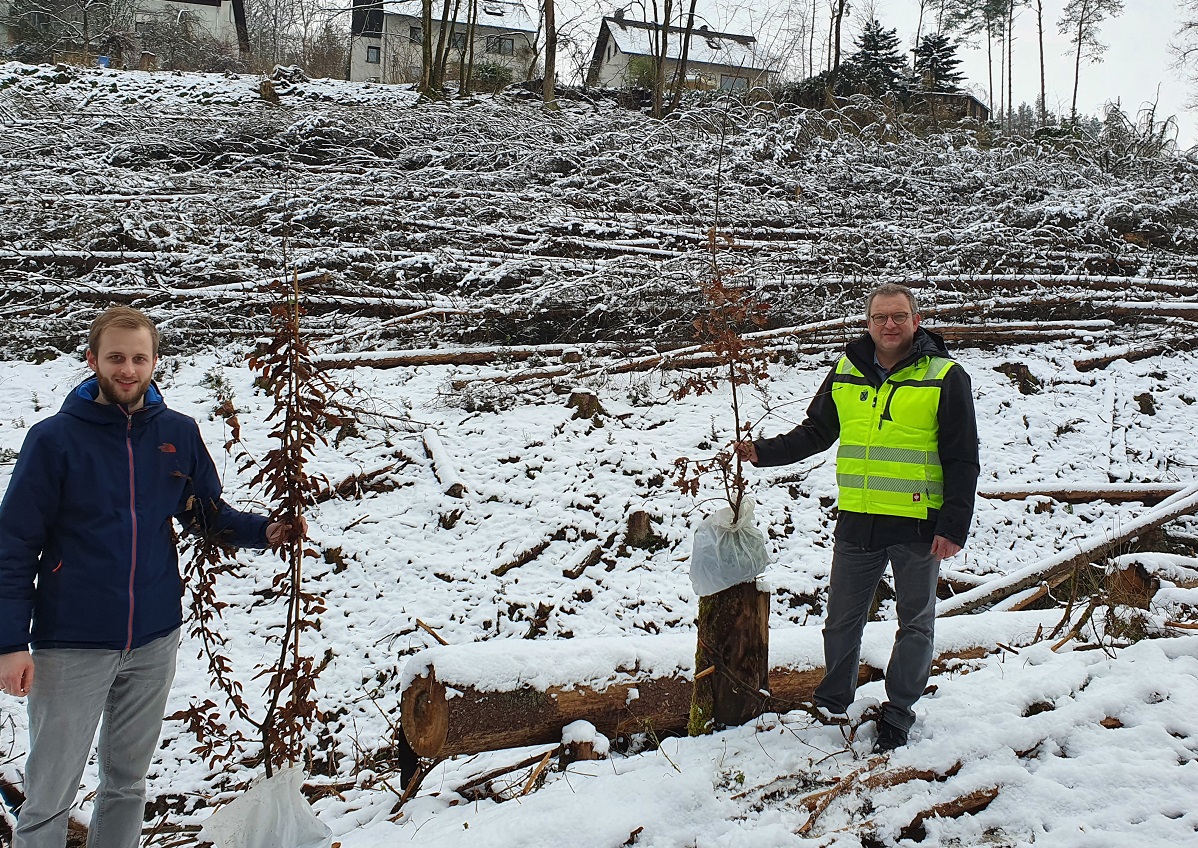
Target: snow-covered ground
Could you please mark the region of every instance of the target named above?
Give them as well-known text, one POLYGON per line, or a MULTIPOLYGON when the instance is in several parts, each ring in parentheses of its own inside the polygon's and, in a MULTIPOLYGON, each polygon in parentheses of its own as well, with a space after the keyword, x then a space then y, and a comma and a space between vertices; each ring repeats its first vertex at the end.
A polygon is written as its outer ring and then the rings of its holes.
MULTIPOLYGON (((311 469, 336 482, 360 472, 381 472, 362 496, 325 501, 311 509, 311 536, 320 556, 307 570, 312 587, 326 599, 320 629, 306 634, 313 655, 329 659, 317 682, 324 724, 312 732, 317 812, 344 848, 414 843, 427 846, 872 846, 918 840, 933 845, 1178 846, 1198 843, 1198 638, 1165 622, 1193 623, 1198 590, 1180 587, 1198 542, 1198 526, 1184 518, 1151 549, 1164 586, 1146 617, 1150 638, 1131 643, 1102 630, 1102 609, 1095 625, 1057 647, 1046 635, 1067 614, 1044 610, 1012 646, 985 657, 959 662, 934 678, 909 746, 883 759, 871 755, 873 726, 865 721, 850 738, 799 711, 702 738, 630 739, 606 760, 547 770, 543 782, 518 799, 530 769, 512 772, 510 791, 468 801, 456 790, 473 777, 548 749, 505 750, 440 762, 398 814, 395 735, 400 681, 408 657, 435 644, 506 640, 517 663, 528 637, 570 651, 570 639, 692 634, 697 599, 689 585, 689 536, 717 492, 685 498, 671 484, 674 459, 709 455, 732 435, 723 393, 674 399, 679 371, 616 373, 588 357, 589 374, 495 385, 482 392, 482 380, 530 367, 569 366, 545 354, 533 363, 505 362, 330 371, 358 410, 354 432, 331 433, 311 469), (421 432, 436 432, 467 492, 448 496, 426 457, 421 432), (629 512, 645 509, 664 544, 653 550, 618 545, 629 512), (583 386, 597 394, 604 410, 595 418, 574 418, 568 389, 583 386), (604 558, 572 578, 582 546, 599 542, 604 558), (974 814, 936 818, 963 797, 987 800, 974 814), (535 559, 499 574, 517 555, 547 543, 535 559)), ((23 341, 53 335, 0 363, 0 487, 33 422, 52 414, 83 374, 77 343, 95 308, 147 269, 173 267, 190 280, 246 283, 244 303, 226 303, 218 317, 145 273, 136 297, 164 323, 167 353, 158 378, 169 405, 198 418, 220 467, 231 501, 258 509, 260 495, 221 446, 230 434, 215 412, 215 385, 230 391, 251 453, 268 449, 266 417, 271 403, 255 387, 243 355, 265 317, 251 243, 214 235, 219 219, 198 224, 203 202, 171 206, 170 220, 196 226, 176 246, 189 257, 184 266, 154 265, 171 246, 164 235, 151 247, 158 258, 61 273, 12 263, 0 270, 14 293, 4 320, 23 341), (220 335, 240 306, 249 331, 220 346, 220 335), (52 315, 29 292, 41 285, 55 305, 52 315)), ((965 347, 958 354, 972 377, 981 433, 983 485, 1190 483, 1198 466, 1193 411, 1198 354, 1172 351, 1078 371, 1074 360, 1126 343, 1141 331, 1110 323, 1094 325, 1073 339, 965 347), (1008 372, 1025 365, 1040 389, 1025 395, 1008 372)), ((771 626, 817 637, 832 544, 833 456, 749 473, 770 560, 771 626)), ((1008 501, 979 497, 970 546, 945 567, 976 583, 1109 535, 1147 508, 1138 504, 1064 504, 1037 496, 1008 501)), ((537 246, 473 255, 394 242, 385 259, 393 269, 418 256, 416 276, 425 307, 439 269, 451 273, 452 307, 469 306, 471 285, 521 340, 537 336, 528 278, 501 314, 501 273, 534 264, 548 221, 567 219, 550 188, 497 203, 473 219, 480 239, 487 213, 544 202, 537 246)), ((213 772, 181 722, 170 721, 150 779, 153 817, 167 823, 150 841, 161 845, 193 835, 212 807, 235 796, 255 770, 236 764, 213 772)), ((282 610, 260 600, 277 566, 272 556, 240 554, 244 576, 220 584, 233 669, 254 695, 282 610)), ((333 312, 320 312, 321 335, 349 352, 379 341, 371 306, 407 294, 401 274, 388 291, 360 272, 378 258, 330 264, 333 312)), ((748 418, 766 435, 787 429, 801 414, 835 353, 795 347, 770 364, 769 397, 750 396, 748 418)), ((134 76, 99 71, 112 109, 166 102, 172 110, 205 99, 246 120, 257 81, 155 77, 155 85, 193 85, 192 94, 137 87, 134 76)), ((1088 171, 1071 208, 1063 174, 1052 199, 1059 239, 1035 254, 1047 262, 1062 243, 1081 253, 1140 250, 1107 232, 1111 243, 1082 249, 1064 229, 1094 227, 1096 183, 1104 179, 1127 199, 1136 185, 1088 171)), ((693 257, 661 233, 684 227, 648 212, 624 214, 622 248, 677 251, 653 297, 671 287, 691 304, 694 291, 681 289, 693 257), (657 229, 654 244, 629 241, 630 219, 657 229)), ((23 230, 24 251, 109 249, 76 237, 62 221, 43 231, 51 201, 9 196, 7 232, 23 230)), ((72 152, 83 193, 113 188, 112 152, 90 117, 72 131, 92 153, 72 152)), ((0 777, 19 786, 25 744, 25 716, 14 699, 0 700, 0 777)), ((822 313, 775 315, 775 325, 855 313, 875 276, 818 290, 822 313)), ((214 696, 194 639, 185 639, 171 711, 214 696)), ((1012 153, 989 155, 968 147, 941 167, 963 176, 998 173, 997 156, 1033 171, 1034 159, 1012 153)), ((662 270, 640 255, 584 279, 610 281, 589 306, 644 293, 619 287, 615 271, 632 267, 647 279, 662 270)), ((563 282, 590 260, 570 241, 567 263, 536 262, 546 292, 575 292, 563 282)), ((929 153, 856 141, 872 167, 860 181, 929 153)), ((768 165, 804 169, 805 191, 824 200, 846 176, 823 148, 828 183, 819 182, 820 163, 768 165)), ((52 184, 51 168, 26 176, 28 148, 4 150, 8 186, 52 184)), ((1160 269, 1188 262, 1182 223, 1170 248, 1138 253, 1140 266, 1160 269)), ((297 249, 318 269, 321 250, 343 259, 361 248, 341 232, 297 249)), ((205 192, 253 168, 203 165, 185 178, 205 192)), ((891 210, 911 230, 877 234, 876 250, 918 239, 923 223, 891 210)), ((522 139, 534 134, 526 106, 478 105, 492 117, 510 112, 522 139)), ((959 220, 955 256, 994 247, 959 220)), ((332 86, 333 97, 389 97, 399 109, 403 92, 332 86)), ((403 221, 372 219, 386 239, 404 234, 403 221)), ((600 679, 606 656, 570 656, 600 679)), ((933 298, 967 304, 974 296, 943 285, 933 298)), ((266 169, 237 185, 277 189, 266 169)), ((612 238, 615 217, 597 211, 591 224, 612 238)), ((960 271, 910 246, 936 274, 960 271)), ((154 221, 145 211, 124 218, 124 233, 154 221)), ((476 331, 427 329, 426 342, 476 331)), ((698 150, 694 128, 668 130, 698 150)), ((734 200, 749 196, 752 181, 727 189, 734 200)), ((862 699, 881 699, 881 683, 866 684, 862 699)), ((162 188, 161 172, 129 170, 162 188)), ((844 234, 865 205, 835 225, 844 234)), ((1087 321, 1093 314, 1063 311, 1057 317, 1087 321)), ((984 632, 997 612, 971 619, 984 632)), ((213 200, 230 217, 237 200, 213 200)), ((1183 164, 1168 179, 1193 180, 1183 164)), ((417 226, 427 228, 434 215, 426 206, 417 226)), ((84 821, 91 803, 84 796, 77 815, 84 821)), ((866 648, 881 663, 885 645, 866 648)))

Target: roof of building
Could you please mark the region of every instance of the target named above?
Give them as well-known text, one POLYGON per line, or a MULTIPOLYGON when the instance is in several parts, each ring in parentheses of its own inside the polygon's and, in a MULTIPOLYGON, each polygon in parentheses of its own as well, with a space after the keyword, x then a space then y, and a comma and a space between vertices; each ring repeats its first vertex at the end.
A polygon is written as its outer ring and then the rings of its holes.
MULTIPOLYGON (((687 62, 720 65, 759 71, 772 69, 770 59, 758 53, 756 39, 751 36, 718 32, 702 26, 692 30, 687 62)), ((611 17, 604 17, 603 24, 622 53, 635 56, 654 56, 653 43, 661 26, 657 24, 611 17)), ((668 59, 681 59, 682 38, 686 28, 670 26, 667 47, 668 59)))
MULTIPOLYGON (((477 25, 492 28, 501 28, 521 32, 536 32, 538 27, 523 4, 517 0, 479 0, 477 25)), ((385 13, 420 18, 422 13, 422 0, 381 0, 385 13)), ((469 3, 461 3, 455 23, 460 28, 468 25, 469 3)), ((434 24, 440 21, 440 10, 434 6, 434 24)))

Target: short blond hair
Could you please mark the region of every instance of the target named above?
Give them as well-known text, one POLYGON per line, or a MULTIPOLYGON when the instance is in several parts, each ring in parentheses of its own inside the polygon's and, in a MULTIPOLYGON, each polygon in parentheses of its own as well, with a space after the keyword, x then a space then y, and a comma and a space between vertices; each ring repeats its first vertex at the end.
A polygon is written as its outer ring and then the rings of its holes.
POLYGON ((98 357, 101 337, 104 331, 110 328, 127 329, 131 330, 144 329, 148 330, 152 341, 153 357, 158 358, 160 334, 153 322, 140 311, 127 306, 116 306, 103 311, 91 324, 88 336, 88 348, 94 356, 98 357))

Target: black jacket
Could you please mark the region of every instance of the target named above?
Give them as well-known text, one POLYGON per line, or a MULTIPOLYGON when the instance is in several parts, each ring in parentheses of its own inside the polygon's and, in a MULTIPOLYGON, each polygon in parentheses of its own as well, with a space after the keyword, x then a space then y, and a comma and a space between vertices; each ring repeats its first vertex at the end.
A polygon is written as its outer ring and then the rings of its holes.
MULTIPOLYGON (((977 480, 980 470, 977 429, 971 384, 968 374, 958 364, 947 372, 940 394, 938 448, 944 476, 944 504, 941 510, 929 510, 927 520, 840 511, 835 536, 870 550, 877 550, 888 545, 930 541, 937 535, 964 546, 973 514, 977 480)), ((759 466, 764 467, 793 463, 828 449, 839 437, 840 426, 837 410, 831 394, 834 366, 809 406, 806 419, 788 433, 755 442, 759 466)), ((874 342, 866 333, 846 347, 846 354, 853 365, 877 387, 882 386, 883 378, 874 364, 874 342)), ((912 353, 891 371, 898 371, 924 356, 951 357, 939 335, 921 328, 916 331, 912 353)))

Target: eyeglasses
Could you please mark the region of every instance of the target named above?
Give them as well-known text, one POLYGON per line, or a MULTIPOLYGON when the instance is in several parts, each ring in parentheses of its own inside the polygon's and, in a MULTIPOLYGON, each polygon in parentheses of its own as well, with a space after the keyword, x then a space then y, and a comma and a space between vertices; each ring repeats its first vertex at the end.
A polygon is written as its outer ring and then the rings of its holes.
POLYGON ((870 322, 877 326, 883 326, 889 321, 893 321, 895 325, 905 325, 911 316, 910 312, 898 312, 889 314, 873 314, 869 316, 870 322))

